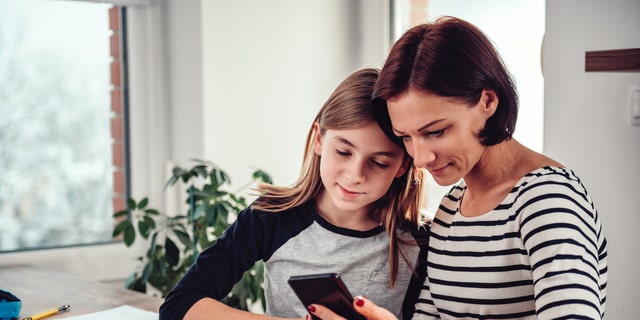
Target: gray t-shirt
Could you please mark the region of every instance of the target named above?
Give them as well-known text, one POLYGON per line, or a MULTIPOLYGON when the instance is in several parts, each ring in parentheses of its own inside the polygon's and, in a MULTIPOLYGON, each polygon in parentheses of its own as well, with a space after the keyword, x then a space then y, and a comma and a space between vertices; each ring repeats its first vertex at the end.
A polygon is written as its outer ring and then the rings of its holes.
MULTIPOLYGON (((407 308, 406 313, 412 313, 424 276, 424 272, 417 272, 422 278, 413 277, 412 269, 417 266, 420 249, 417 245, 400 245, 411 266, 399 258, 398 273, 394 288, 389 288, 389 239, 382 226, 366 231, 358 231, 337 227, 329 223, 318 214, 312 202, 291 209, 276 213, 265 212, 248 208, 241 212, 236 220, 216 243, 202 252, 196 262, 168 295, 160 309, 160 319, 182 319, 189 308, 202 298, 223 299, 245 272, 260 260, 265 261, 265 294, 268 314, 281 317, 298 318, 305 317, 307 311, 287 283, 290 276, 320 273, 338 273, 344 281, 352 295, 364 295, 375 303, 385 307, 401 318, 403 305, 407 308)), ((403 239, 412 240, 412 231, 398 231, 403 239)))
MULTIPOLYGON (((363 295, 378 305, 386 308, 402 320, 402 306, 412 275, 412 268, 416 267, 419 248, 415 246, 402 246, 413 265, 409 267, 404 261, 400 260, 398 276, 393 288, 389 287, 389 237, 381 227, 366 231, 357 231, 334 226, 316 214, 313 223, 282 245, 265 263, 265 291, 267 306, 267 314, 283 317, 303 317, 308 313, 286 282, 290 276, 320 273, 337 273, 342 278, 352 295, 363 295)), ((407 232, 402 232, 402 237, 408 240, 412 237, 407 232)))

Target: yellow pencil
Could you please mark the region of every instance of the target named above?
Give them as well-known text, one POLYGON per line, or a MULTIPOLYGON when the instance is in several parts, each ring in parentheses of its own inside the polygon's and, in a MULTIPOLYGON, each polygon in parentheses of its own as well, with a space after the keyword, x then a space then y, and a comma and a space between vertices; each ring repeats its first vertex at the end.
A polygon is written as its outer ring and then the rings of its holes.
POLYGON ((64 305, 62 306, 57 308, 53 308, 49 310, 47 310, 37 314, 30 317, 24 318, 21 320, 37 320, 42 319, 46 317, 54 315, 60 312, 67 311, 65 310, 69 309, 70 305, 64 305))

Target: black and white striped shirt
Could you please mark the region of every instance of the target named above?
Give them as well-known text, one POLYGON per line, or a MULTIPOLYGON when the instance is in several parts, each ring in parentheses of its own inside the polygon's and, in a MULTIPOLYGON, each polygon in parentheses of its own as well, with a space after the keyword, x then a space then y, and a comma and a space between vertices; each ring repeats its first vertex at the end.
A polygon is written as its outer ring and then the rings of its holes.
POLYGON ((597 212, 580 179, 568 168, 544 167, 527 174, 514 187, 504 200, 493 210, 478 217, 463 217, 459 211, 460 198, 466 188, 464 181, 453 187, 444 198, 432 223, 427 266, 427 275, 413 319, 601 319, 605 311, 607 276, 607 244, 597 212))

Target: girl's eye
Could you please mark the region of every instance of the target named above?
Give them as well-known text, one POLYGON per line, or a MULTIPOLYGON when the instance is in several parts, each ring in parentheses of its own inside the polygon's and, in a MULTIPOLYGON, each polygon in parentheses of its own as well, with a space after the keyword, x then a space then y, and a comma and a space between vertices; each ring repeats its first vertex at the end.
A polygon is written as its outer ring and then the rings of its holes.
POLYGON ((382 169, 385 169, 389 167, 389 164, 383 163, 373 160, 372 159, 372 163, 376 166, 382 169))
POLYGON ((350 155, 351 154, 347 151, 343 151, 338 149, 336 149, 336 153, 340 156, 344 156, 345 157, 350 155))

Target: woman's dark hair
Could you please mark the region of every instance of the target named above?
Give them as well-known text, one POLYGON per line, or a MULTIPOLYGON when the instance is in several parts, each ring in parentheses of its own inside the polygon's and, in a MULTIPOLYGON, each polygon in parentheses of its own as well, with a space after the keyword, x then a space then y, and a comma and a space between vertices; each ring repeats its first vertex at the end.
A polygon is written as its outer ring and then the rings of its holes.
POLYGON ((493 89, 500 100, 495 113, 488 119, 480 133, 481 142, 485 145, 493 145, 511 137, 515 129, 518 110, 518 95, 513 81, 500 56, 489 39, 476 27, 470 23, 454 17, 442 17, 432 23, 421 24, 410 29, 394 44, 381 71, 373 92, 373 103, 374 111, 382 127, 388 134, 393 135, 386 105, 386 101, 403 93, 410 89, 424 90, 442 96, 455 98, 472 105, 478 102, 484 89, 493 89))

